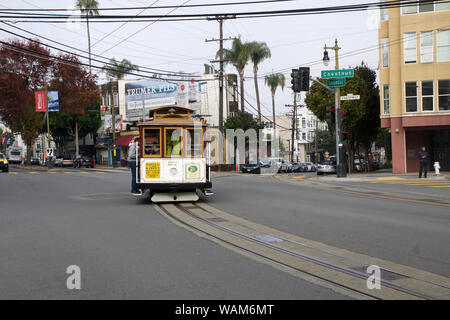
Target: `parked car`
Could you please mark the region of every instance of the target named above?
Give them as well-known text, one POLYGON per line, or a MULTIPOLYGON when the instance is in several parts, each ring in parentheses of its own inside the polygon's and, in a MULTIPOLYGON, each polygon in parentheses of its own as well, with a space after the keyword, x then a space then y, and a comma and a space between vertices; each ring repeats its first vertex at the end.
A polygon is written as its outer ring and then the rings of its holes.
POLYGON ((33 157, 31 159, 31 165, 40 165, 40 161, 39 158, 33 157))
POLYGON ((313 163, 309 162, 307 162, 302 165, 302 171, 305 172, 314 172, 316 171, 316 167, 313 163))
POLYGON ((94 162, 93 158, 89 156, 84 156, 78 155, 80 156, 75 157, 73 161, 73 167, 76 168, 80 168, 84 166, 84 167, 89 168, 94 168, 95 165, 94 162))
POLYGON ((281 165, 279 171, 282 172, 291 172, 292 168, 292 164, 287 160, 281 159, 281 165))
POLYGON ((67 156, 60 156, 58 157, 57 157, 55 162, 55 166, 63 167, 64 166, 73 166, 73 159, 67 156))
POLYGON ((242 173, 261 173, 261 167, 264 165, 260 162, 256 161, 250 161, 244 165, 242 169, 242 173))
POLYGON ((0 153, 0 169, 4 172, 8 172, 9 170, 9 166, 8 161, 6 157, 3 153, 0 153))
POLYGON ((321 175, 331 173, 336 173, 336 161, 324 160, 326 161, 322 161, 317 167, 317 175, 321 175))
POLYGON ((282 162, 283 164, 283 159, 281 158, 270 158, 271 161, 275 163, 276 163, 276 164, 278 168, 278 172, 281 172, 282 162))
POLYGON ((292 167, 291 171, 294 172, 301 172, 302 170, 302 165, 303 165, 302 163, 294 162, 292 163, 292 167))

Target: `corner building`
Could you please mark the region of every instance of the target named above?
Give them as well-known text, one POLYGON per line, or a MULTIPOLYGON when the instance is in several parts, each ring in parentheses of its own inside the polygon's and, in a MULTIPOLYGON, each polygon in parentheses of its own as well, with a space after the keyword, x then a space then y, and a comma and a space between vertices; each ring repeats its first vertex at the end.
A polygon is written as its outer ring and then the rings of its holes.
MULTIPOLYGON (((431 170, 435 161, 439 161, 442 170, 450 170, 450 3, 434 2, 435 3, 415 4, 381 10, 381 19, 379 29, 379 37, 381 124, 382 128, 390 128, 392 139, 392 155, 393 173, 417 172, 419 167, 417 156, 421 146, 426 146, 430 155, 429 165, 431 170)), ((402 1, 406 4, 411 1, 402 1)))

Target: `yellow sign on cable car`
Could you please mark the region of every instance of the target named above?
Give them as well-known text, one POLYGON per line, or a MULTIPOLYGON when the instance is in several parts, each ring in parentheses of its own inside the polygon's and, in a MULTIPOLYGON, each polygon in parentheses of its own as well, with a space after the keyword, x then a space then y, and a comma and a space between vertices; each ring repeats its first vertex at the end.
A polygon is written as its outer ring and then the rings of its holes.
POLYGON ((146 165, 145 174, 146 172, 145 177, 147 179, 160 179, 160 162, 148 162, 144 165, 146 165))

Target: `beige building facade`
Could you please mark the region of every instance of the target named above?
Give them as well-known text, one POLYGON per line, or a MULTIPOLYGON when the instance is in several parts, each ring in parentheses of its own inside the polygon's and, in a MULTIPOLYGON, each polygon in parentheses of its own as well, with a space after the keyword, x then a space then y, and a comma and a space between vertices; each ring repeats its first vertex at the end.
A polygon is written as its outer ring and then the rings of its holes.
POLYGON ((450 3, 444 3, 437 1, 433 3, 417 4, 381 10, 381 19, 379 29, 379 39, 381 124, 383 128, 390 128, 392 137, 393 173, 418 172, 419 164, 417 157, 418 152, 422 146, 426 146, 430 156, 429 165, 431 169, 434 162, 439 161, 442 169, 450 171, 450 3))

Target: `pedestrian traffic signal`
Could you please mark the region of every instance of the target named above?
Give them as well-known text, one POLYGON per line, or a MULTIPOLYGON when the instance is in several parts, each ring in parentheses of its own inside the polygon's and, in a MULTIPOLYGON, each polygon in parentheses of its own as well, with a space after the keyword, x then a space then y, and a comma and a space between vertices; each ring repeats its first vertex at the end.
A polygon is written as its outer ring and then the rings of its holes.
POLYGON ((348 133, 344 132, 342 133, 341 134, 341 140, 344 141, 348 139, 348 133))
POLYGON ((299 68, 300 76, 300 91, 304 91, 307 92, 309 91, 310 79, 310 68, 308 67, 301 67, 299 68))
POLYGON ((291 76, 291 78, 292 90, 297 93, 301 91, 300 82, 300 73, 299 69, 292 69, 291 76))

